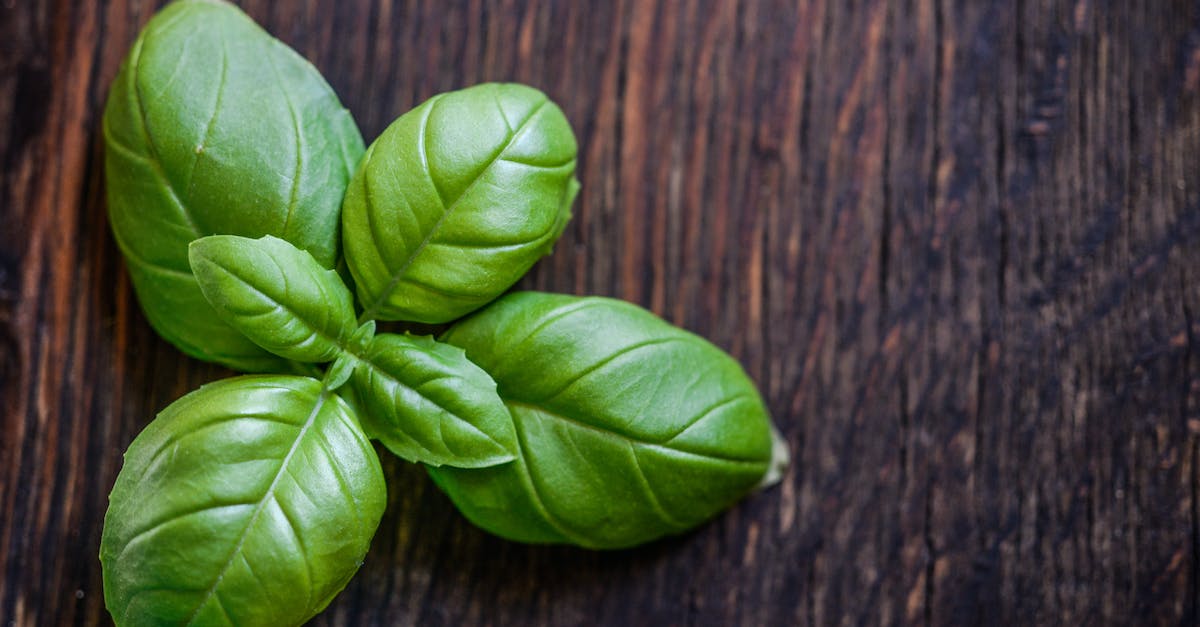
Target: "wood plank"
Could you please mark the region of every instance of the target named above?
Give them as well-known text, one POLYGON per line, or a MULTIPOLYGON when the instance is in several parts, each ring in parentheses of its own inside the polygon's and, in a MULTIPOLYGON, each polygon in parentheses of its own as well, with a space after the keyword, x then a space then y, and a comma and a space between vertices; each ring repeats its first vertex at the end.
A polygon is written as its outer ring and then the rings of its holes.
MULTIPOLYGON (((579 135, 582 194, 558 249, 520 283, 527 288, 625 297, 711 339, 737 356, 760 384, 796 460, 781 486, 747 500, 695 532, 632 550, 611 553, 519 545, 490 537, 467 524, 418 468, 384 455, 391 502, 371 552, 350 586, 314 624, 1015 624, 1200 623, 1200 2, 860 0, 428 1, 245 0, 246 12, 318 65, 371 140, 396 116, 437 92, 490 80, 519 80, 539 87, 560 103, 579 135)), ((154 335, 138 308, 105 218, 99 114, 118 63, 158 2, 51 0, 0 5, 0 486, 0 622, 17 625, 106 624, 97 551, 107 498, 128 443, 156 412, 187 391, 229 373, 188 359, 154 335)))

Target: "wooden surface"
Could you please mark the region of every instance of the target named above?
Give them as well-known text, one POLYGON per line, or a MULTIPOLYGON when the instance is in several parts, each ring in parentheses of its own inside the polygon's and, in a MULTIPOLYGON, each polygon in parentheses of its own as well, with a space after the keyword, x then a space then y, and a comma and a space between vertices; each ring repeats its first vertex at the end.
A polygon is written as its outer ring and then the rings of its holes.
MULTIPOLYGON (((782 485, 749 499, 694 533, 630 551, 602 553, 509 544, 470 527, 418 469, 384 455, 390 506, 362 570, 316 624, 703 625, 1200 623, 1200 1, 902 0, 487 2, 245 2, 249 14, 318 65, 372 140, 394 117, 435 93, 485 80, 520 80, 542 88, 562 105, 580 138, 582 195, 561 244, 521 285, 566 292, 613 295, 641 303, 733 352, 761 386, 796 458, 782 485)), ((170 400, 227 372, 186 358, 154 335, 139 311, 105 219, 99 116, 110 79, 155 2, 10 0, 0 8, 0 625, 106 624, 97 554, 103 514, 126 444, 170 400)))

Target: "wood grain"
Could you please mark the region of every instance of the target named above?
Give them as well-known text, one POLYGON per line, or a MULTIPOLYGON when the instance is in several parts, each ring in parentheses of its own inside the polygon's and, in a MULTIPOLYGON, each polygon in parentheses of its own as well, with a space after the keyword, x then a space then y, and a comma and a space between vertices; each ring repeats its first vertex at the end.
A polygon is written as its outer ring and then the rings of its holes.
MULTIPOLYGON (((630 551, 600 553, 506 543, 470 527, 418 469, 384 455, 391 503, 362 571, 316 624, 793 625, 862 624, 1200 624, 1200 1, 1108 2, 1093 0, 732 0, 263 2, 246 1, 248 13, 317 64, 372 140, 394 117, 437 92, 488 80, 518 80, 538 86, 560 102, 579 134, 583 192, 558 250, 521 283, 527 288, 618 296, 644 305, 732 351, 760 384, 796 458, 781 487, 753 497, 695 532, 630 551)), ((99 115, 117 65, 157 2, 0 2, 0 562, 0 625, 106 624, 97 551, 107 496, 131 438, 169 401, 228 372, 187 359, 153 334, 139 310, 106 223, 99 115)))

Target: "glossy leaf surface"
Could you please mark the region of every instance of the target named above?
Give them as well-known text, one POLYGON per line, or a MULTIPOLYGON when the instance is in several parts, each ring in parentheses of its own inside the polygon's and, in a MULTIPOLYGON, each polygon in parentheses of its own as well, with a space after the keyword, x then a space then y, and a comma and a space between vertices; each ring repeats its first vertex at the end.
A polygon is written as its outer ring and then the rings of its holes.
POLYGON ((191 243, 189 257, 192 270, 203 294, 222 319, 258 345, 276 355, 300 362, 319 363, 335 360, 356 329, 352 296, 335 271, 325 269, 308 253, 283 240, 270 236, 254 239, 228 235, 203 237, 191 243))
POLYGON ((453 320, 492 300, 518 280, 541 257, 548 254, 565 227, 578 185, 574 178, 577 143, 563 112, 536 89, 514 84, 485 84, 436 96, 399 118, 369 147, 348 188, 343 207, 344 246, 366 318, 437 323, 453 320))
POLYGON ((188 264, 188 242, 211 234, 276 235, 311 253, 323 267, 333 268, 339 253, 340 203, 352 170, 363 151, 362 139, 352 119, 314 67, 295 52, 266 33, 231 3, 208 0, 181 0, 166 7, 145 26, 113 82, 103 118, 109 215, 115 238, 124 255, 141 306, 157 332, 189 355, 243 370, 258 371, 280 368, 280 361, 235 331, 213 313, 195 281, 188 264))
POLYGON ((496 392, 496 384, 490 376, 468 360, 462 349, 421 336, 383 334, 376 336, 354 370, 350 383, 361 406, 364 428, 397 455, 409 461, 470 468, 491 466, 515 460, 516 438, 508 411, 496 392))
POLYGON ((758 392, 737 361, 702 338, 670 325, 644 309, 613 299, 521 292, 508 295, 451 328, 443 341, 465 348, 468 357, 493 376, 515 423, 520 458, 509 464, 477 470, 430 468, 431 475, 472 522, 500 536, 527 542, 568 542, 595 548, 627 547, 690 528, 714 515, 757 486, 770 466, 772 447, 769 418, 758 392))
POLYGON ((106 605, 118 625, 182 624, 201 625, 299 625, 315 615, 345 586, 362 561, 387 501, 379 460, 348 406, 313 379, 282 376, 245 376, 207 385, 168 406, 131 444, 111 495, 101 545, 106 605))

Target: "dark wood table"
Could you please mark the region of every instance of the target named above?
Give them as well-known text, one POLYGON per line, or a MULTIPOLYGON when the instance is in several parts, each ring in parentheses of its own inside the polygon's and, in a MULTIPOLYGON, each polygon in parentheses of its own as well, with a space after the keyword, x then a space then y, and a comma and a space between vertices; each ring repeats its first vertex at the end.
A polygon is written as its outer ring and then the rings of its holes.
MULTIPOLYGON (((644 305, 733 352, 760 384, 796 458, 782 485, 748 499, 695 532, 633 550, 612 552, 518 545, 490 537, 466 523, 419 469, 384 454, 391 502, 362 571, 316 624, 703 625, 1200 623, 1200 1, 888 0, 531 2, 527 1, 245 2, 248 13, 317 64, 372 140, 397 115, 437 92, 494 79, 537 85, 560 103, 578 132, 583 193, 558 250, 520 284, 525 287, 621 297, 644 305)), ((107 624, 97 552, 106 501, 128 442, 168 402, 229 372, 185 358, 153 333, 140 312, 106 221, 99 116, 118 63, 157 2, 8 0, 0 9, 0 625, 107 624)))

